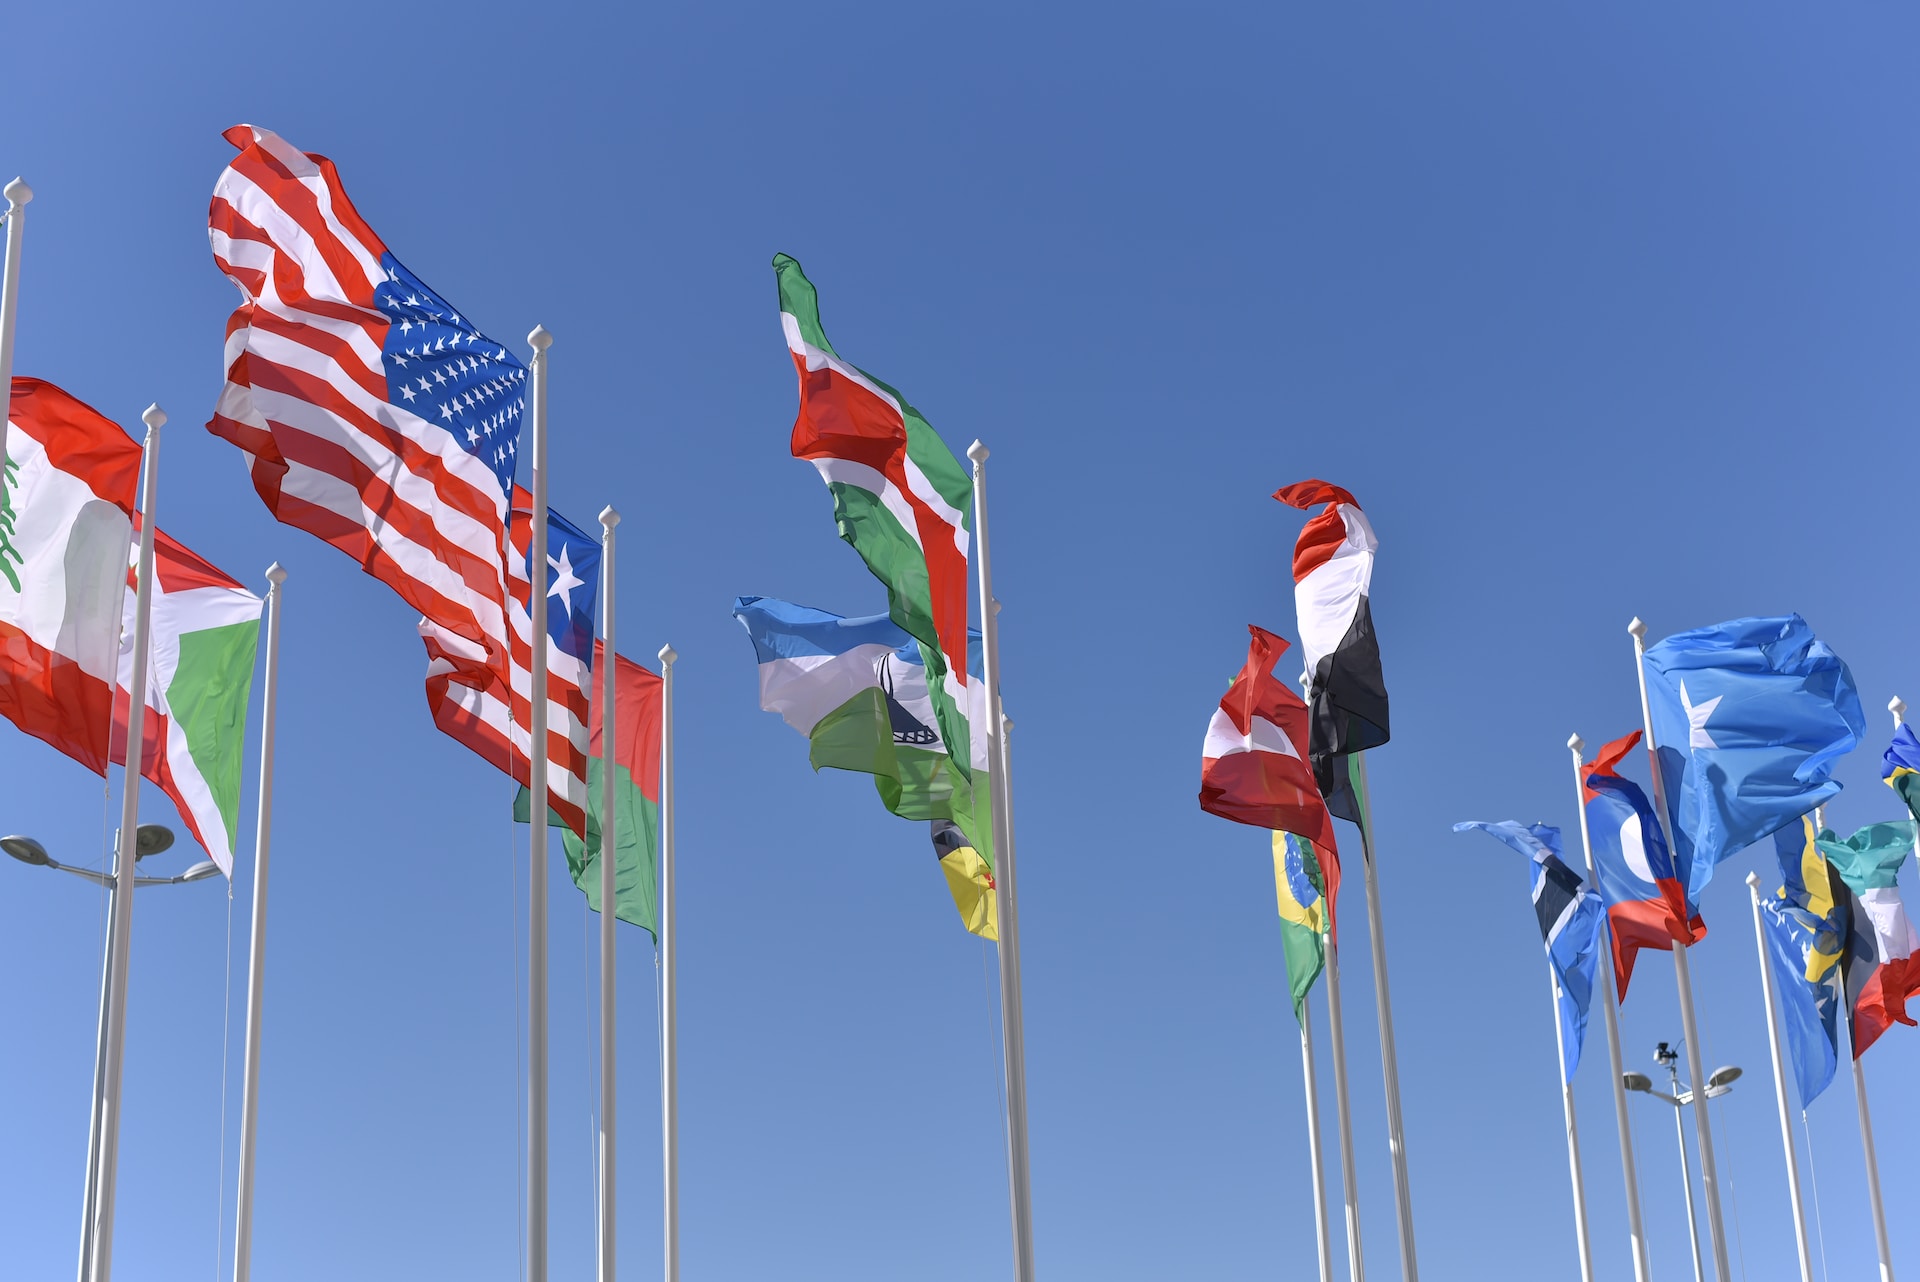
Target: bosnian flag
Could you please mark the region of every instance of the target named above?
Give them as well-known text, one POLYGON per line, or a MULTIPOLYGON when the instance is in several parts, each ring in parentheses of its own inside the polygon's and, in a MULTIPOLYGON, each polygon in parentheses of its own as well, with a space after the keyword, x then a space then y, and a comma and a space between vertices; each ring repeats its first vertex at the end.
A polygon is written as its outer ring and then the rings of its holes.
POLYGON ((1637 953, 1643 946, 1671 952, 1675 942, 1690 945, 1706 935, 1705 924, 1689 901, 1684 878, 1669 851, 1655 812, 1639 785, 1617 773, 1617 765, 1641 741, 1641 731, 1607 743, 1582 771, 1584 803, 1598 880, 1607 905, 1618 997, 1624 1002, 1637 953))
POLYGON ((1272 497, 1302 510, 1321 504, 1328 505, 1301 529, 1293 559, 1297 615, 1311 707, 1310 755, 1322 790, 1343 817, 1359 821, 1339 758, 1385 744, 1389 739, 1388 701, 1369 603, 1370 581, 1378 539, 1351 493, 1321 480, 1309 480, 1280 488, 1272 497))
POLYGON ((1311 842, 1332 859, 1336 851, 1331 819, 1306 758, 1308 712, 1305 703, 1272 670, 1289 645, 1283 638, 1251 624, 1249 656, 1210 721, 1203 745, 1202 783, 1199 795, 1200 808, 1235 822, 1295 834, 1311 842))

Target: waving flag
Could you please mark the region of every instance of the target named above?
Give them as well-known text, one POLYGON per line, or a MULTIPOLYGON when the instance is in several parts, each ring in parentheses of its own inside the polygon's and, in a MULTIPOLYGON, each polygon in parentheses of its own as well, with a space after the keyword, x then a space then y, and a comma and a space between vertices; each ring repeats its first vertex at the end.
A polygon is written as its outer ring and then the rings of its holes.
POLYGON ((406 269, 354 209, 330 160, 300 152, 266 129, 241 125, 223 135, 240 151, 216 182, 208 219, 215 261, 243 295, 227 326, 227 381, 208 429, 246 452, 255 489, 277 518, 332 543, 393 589, 434 626, 464 641, 500 675, 507 672, 509 643, 504 543, 526 372, 522 364, 406 269))
POLYGON ((958 826, 949 820, 935 819, 930 822, 930 834, 937 858, 965 927, 969 932, 989 941, 998 941, 996 886, 990 867, 958 826))
POLYGON ((1883 779, 1901 798, 1915 818, 1920 820, 1920 738, 1916 738, 1911 726, 1903 723, 1897 729, 1883 759, 1883 779))
POLYGON ((1284 639, 1251 624, 1249 655, 1212 717, 1203 744, 1200 808, 1235 822, 1297 834, 1333 857, 1336 849, 1330 816, 1306 759, 1308 712, 1304 703, 1272 670, 1289 645, 1284 639))
POLYGON ((1920 937, 1906 911, 1897 883, 1899 869, 1914 847, 1914 826, 1909 820, 1865 826, 1843 842, 1830 832, 1821 832, 1816 845, 1837 876, 1833 897, 1845 911, 1847 934, 1843 965, 1851 1019, 1853 1055, 1858 1058, 1895 1022, 1912 1026, 1917 1022, 1907 1011, 1907 999, 1920 990, 1920 937))
POLYGON ((1321 790, 1336 814, 1358 824, 1360 818, 1349 771, 1339 758, 1385 744, 1389 740, 1388 702, 1370 607, 1370 581, 1378 539, 1351 493, 1323 481, 1310 480, 1281 488, 1272 497, 1298 509, 1327 504, 1320 514, 1309 520, 1297 539, 1293 562, 1297 614, 1311 707, 1310 755, 1321 790))
POLYGON ((1838 759, 1858 743, 1865 721, 1851 675, 1843 661, 1797 616, 1740 619, 1675 635, 1646 651, 1647 687, 1680 863, 1688 868, 1688 891, 1696 901, 1719 863, 1818 806, 1841 790, 1830 776, 1838 759))
POLYGON ((1776 978, 1798 1092, 1804 1109, 1830 1084, 1836 1065, 1839 1042, 1838 1015, 1851 896, 1830 868, 1820 848, 1812 816, 1808 815, 1773 834, 1782 882, 1778 891, 1762 900, 1762 923, 1769 960, 1776 978))
POLYGON ((1333 891, 1337 889, 1337 863, 1331 866, 1331 875, 1324 874, 1312 843, 1292 833, 1275 831, 1272 838, 1277 907, 1282 923, 1282 941, 1296 1021, 1301 1019, 1304 1004, 1325 963, 1323 935, 1330 931, 1333 891))
POLYGON ((1606 902, 1618 998, 1624 1002, 1638 951, 1645 946, 1670 952, 1676 942, 1689 946, 1705 936, 1706 926, 1687 897, 1682 872, 1672 859, 1654 809, 1638 785, 1617 772, 1618 763, 1642 740, 1637 731, 1606 744, 1582 773, 1584 802, 1599 887, 1606 902))
MULTIPOLYGON (((425 618, 418 625, 429 656, 425 690, 437 726, 525 786, 531 770, 532 659, 531 572, 532 497, 524 488, 515 485, 511 537, 515 554, 509 559, 511 647, 510 683, 501 681, 481 647, 425 618)), ((597 826, 597 817, 588 815, 590 693, 601 550, 598 542, 550 507, 548 515, 547 623, 548 629, 548 783, 550 808, 577 840, 597 826)))

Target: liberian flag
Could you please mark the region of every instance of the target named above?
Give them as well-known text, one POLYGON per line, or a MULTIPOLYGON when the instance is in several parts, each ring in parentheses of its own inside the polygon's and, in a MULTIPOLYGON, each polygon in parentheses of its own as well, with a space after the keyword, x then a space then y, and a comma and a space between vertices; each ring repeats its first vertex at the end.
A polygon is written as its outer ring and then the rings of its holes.
POLYGON ((1201 808, 1235 822, 1299 835, 1333 858, 1336 851, 1330 816, 1303 750, 1308 742, 1308 707, 1272 670, 1289 645, 1284 639, 1251 624, 1249 656, 1210 721, 1203 745, 1201 808))
POLYGON ((1321 480, 1310 480, 1280 488, 1272 497, 1302 510, 1326 503, 1325 509, 1306 523, 1296 543, 1293 561, 1297 615, 1311 707, 1310 755, 1323 793, 1341 817, 1360 821, 1346 770, 1339 758, 1385 744, 1389 740, 1388 701, 1368 599, 1377 538, 1351 493, 1321 480))
POLYGON ((1684 877, 1672 858, 1654 810, 1637 784, 1617 773, 1617 766, 1640 741, 1643 732, 1637 731, 1605 745, 1582 773, 1584 805, 1597 875, 1607 906, 1618 998, 1624 1002, 1638 952, 1643 946, 1671 952, 1676 941, 1689 946, 1707 933, 1704 923, 1689 901, 1684 877))
POLYGON ((800 407, 791 438, 791 452, 815 465, 832 496, 837 530, 887 587, 891 621, 930 648, 927 659, 937 728, 961 775, 970 781, 972 770, 968 653, 968 580, 970 478, 934 429, 896 390, 840 358, 822 330, 816 290, 794 259, 782 253, 774 257, 784 332, 799 379, 800 407))
POLYGON ((1816 846, 1838 877, 1830 880, 1834 901, 1847 928, 1842 963, 1851 1022, 1853 1055, 1858 1059, 1892 1023, 1916 1024, 1907 1010, 1907 999, 1920 990, 1920 937, 1907 913, 1897 883, 1899 869, 1914 846, 1914 826, 1911 820, 1868 825, 1842 843, 1831 831, 1820 833, 1816 846))
MULTIPOLYGON (((139 516, 133 511, 142 449, 115 424, 49 383, 16 378, 10 413, 5 515, 0 517, 0 710, 18 726, 103 776, 109 762, 123 765, 130 682, 139 516)), ((142 773, 168 793, 195 838, 229 877, 237 835, 245 730, 262 600, 157 529, 153 589, 150 595, 151 645, 143 732, 142 773)))

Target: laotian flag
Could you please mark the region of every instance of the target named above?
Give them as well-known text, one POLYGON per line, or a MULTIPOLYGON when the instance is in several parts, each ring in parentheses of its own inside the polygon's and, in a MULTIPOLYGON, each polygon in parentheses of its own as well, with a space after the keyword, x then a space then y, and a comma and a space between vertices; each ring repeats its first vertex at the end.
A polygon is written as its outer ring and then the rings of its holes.
POLYGON ((1644 946, 1670 952, 1676 942, 1689 946, 1704 936, 1707 928, 1687 896, 1686 882, 1671 854, 1654 810, 1640 786, 1617 773, 1616 766, 1642 740, 1640 730, 1605 745, 1582 773, 1584 804, 1600 889, 1607 905, 1618 996, 1624 1002, 1637 953, 1644 946))

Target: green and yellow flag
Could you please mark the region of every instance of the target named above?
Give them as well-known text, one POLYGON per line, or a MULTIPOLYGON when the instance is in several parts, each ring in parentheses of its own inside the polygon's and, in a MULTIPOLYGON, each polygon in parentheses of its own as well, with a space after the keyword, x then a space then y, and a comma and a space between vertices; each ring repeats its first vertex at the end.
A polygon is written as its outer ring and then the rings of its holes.
POLYGON ((1308 993, 1325 967, 1323 937, 1329 928, 1328 901, 1325 892, 1326 881, 1313 844, 1294 834, 1275 830, 1272 835, 1275 882, 1278 911, 1282 922, 1283 944, 1296 1020, 1300 1019, 1308 993))

